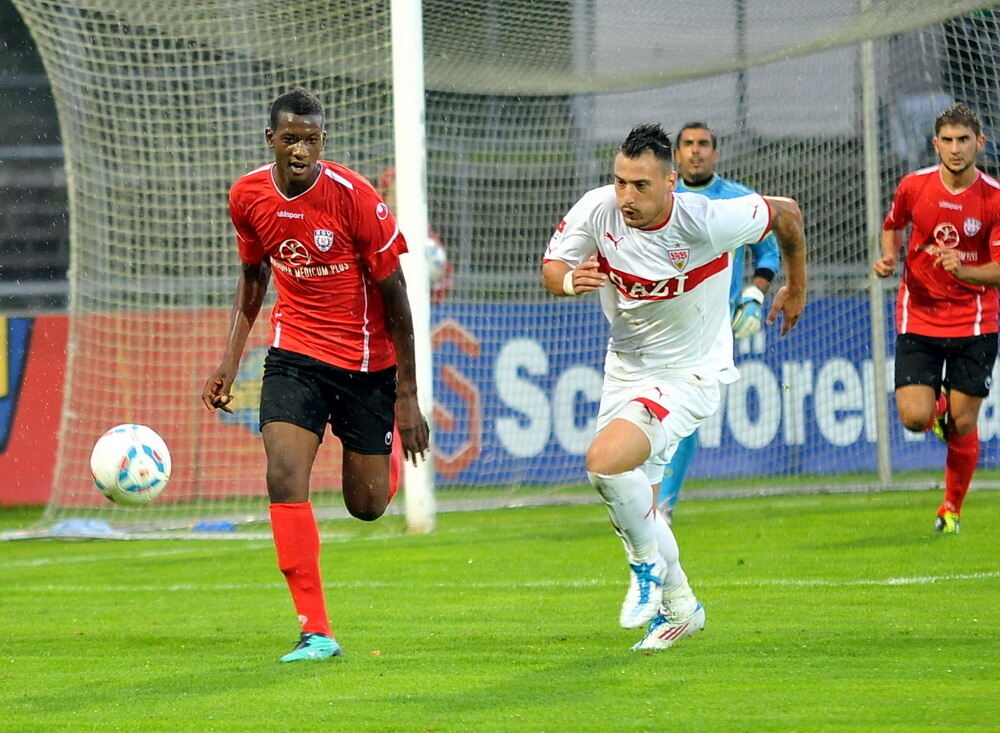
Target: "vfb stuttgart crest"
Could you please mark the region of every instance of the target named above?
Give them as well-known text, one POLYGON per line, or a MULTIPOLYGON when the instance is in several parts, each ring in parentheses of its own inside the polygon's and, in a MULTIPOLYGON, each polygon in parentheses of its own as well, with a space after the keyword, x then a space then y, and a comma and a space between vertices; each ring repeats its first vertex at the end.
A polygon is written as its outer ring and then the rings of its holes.
POLYGON ((688 263, 690 254, 690 248, 682 248, 684 249, 671 250, 667 253, 671 264, 673 265, 678 272, 682 272, 688 263))
POLYGON ((332 247, 334 239, 334 234, 332 230, 320 229, 316 229, 314 232, 314 243, 318 250, 322 252, 326 252, 332 247))

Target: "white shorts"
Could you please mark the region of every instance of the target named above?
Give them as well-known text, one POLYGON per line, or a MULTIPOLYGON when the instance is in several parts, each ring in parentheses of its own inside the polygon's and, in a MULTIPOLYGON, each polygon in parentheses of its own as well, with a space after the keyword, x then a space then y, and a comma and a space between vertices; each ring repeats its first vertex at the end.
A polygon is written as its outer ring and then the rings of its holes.
POLYGON ((721 386, 718 380, 684 370, 646 368, 636 361, 609 351, 605 364, 605 377, 596 428, 598 433, 615 418, 627 419, 638 426, 650 440, 651 454, 641 468, 654 485, 661 482, 665 465, 669 462, 681 440, 694 432, 704 421, 718 410, 721 402, 721 386))

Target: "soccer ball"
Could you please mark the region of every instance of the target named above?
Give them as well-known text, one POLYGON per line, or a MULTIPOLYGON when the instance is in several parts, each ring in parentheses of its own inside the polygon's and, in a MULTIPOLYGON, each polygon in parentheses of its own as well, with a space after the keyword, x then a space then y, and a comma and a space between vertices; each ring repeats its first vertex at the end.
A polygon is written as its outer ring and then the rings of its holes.
POLYGON ((119 504, 133 506, 147 504, 160 494, 169 479, 171 471, 171 459, 166 444, 156 432, 146 426, 134 424, 122 424, 110 429, 98 439, 91 453, 90 464, 96 487, 105 497, 119 504))
POLYGON ((426 254, 429 280, 432 285, 436 283, 442 276, 445 272, 447 264, 447 256, 444 248, 434 237, 428 237, 425 250, 426 254))

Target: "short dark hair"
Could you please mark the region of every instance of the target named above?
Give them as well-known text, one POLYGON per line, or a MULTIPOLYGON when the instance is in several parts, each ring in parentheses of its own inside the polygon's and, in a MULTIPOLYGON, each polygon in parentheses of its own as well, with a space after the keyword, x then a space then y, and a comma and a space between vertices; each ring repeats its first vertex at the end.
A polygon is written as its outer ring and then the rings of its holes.
POLYGON ((649 149, 656 157, 671 167, 673 162, 671 144, 669 134, 663 130, 659 124, 653 123, 645 123, 634 126, 621 145, 620 152, 628 158, 637 158, 649 149))
POLYGON ((714 130, 708 126, 704 121, 690 121, 683 124, 676 136, 674 144, 676 148, 680 148, 680 142, 683 132, 689 129, 697 129, 707 131, 710 135, 713 149, 718 149, 718 137, 714 130))
POLYGON ((322 104, 318 98, 303 88, 297 88, 280 95, 272 103, 270 109, 270 125, 273 130, 278 127, 278 118, 282 112, 289 112, 295 115, 308 116, 319 116, 326 122, 322 104))
POLYGON ((981 134, 981 124, 979 119, 975 112, 963 103, 957 102, 940 113, 935 121, 935 135, 937 135, 942 127, 946 125, 956 125, 965 126, 971 129, 977 137, 981 134))

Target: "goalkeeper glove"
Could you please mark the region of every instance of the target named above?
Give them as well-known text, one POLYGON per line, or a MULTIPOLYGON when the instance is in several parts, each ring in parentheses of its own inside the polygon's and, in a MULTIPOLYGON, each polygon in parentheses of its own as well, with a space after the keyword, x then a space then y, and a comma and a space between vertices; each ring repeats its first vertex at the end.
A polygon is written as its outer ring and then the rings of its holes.
POLYGON ((732 322, 732 328, 735 338, 739 340, 746 339, 757 333, 761 327, 762 317, 762 308, 765 294, 757 287, 752 285, 745 288, 736 304, 732 322))

